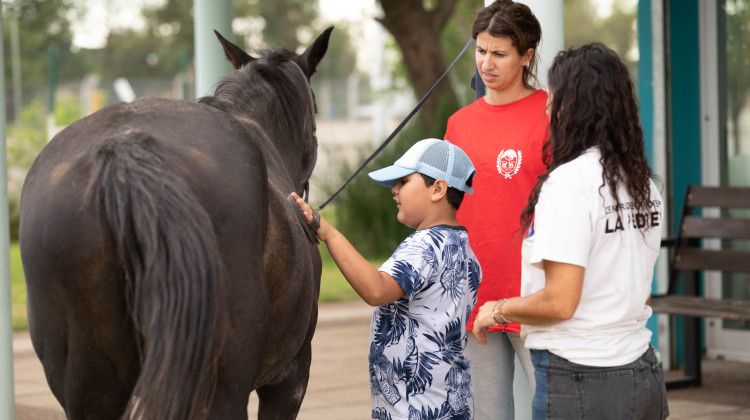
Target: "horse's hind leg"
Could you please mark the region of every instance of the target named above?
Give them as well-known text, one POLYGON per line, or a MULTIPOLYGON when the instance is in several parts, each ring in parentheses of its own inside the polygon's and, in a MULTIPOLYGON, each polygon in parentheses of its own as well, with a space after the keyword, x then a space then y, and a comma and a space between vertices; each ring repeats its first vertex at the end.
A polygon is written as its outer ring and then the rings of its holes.
POLYGON ((32 334, 35 348, 42 363, 49 386, 64 409, 69 419, 117 419, 121 417, 129 401, 135 379, 139 371, 137 350, 133 345, 131 336, 125 334, 121 337, 115 337, 113 331, 120 326, 115 324, 91 326, 78 317, 83 313, 67 304, 64 311, 55 311, 55 302, 45 308, 33 310, 45 313, 38 315, 32 334))
POLYGON ((22 248, 27 285, 27 304, 30 333, 35 350, 42 363, 49 386, 70 419, 119 419, 123 414, 139 372, 138 352, 135 345, 133 328, 126 309, 123 280, 112 260, 99 253, 101 246, 91 246, 80 229, 75 248, 31 246, 33 237, 28 233, 26 247, 22 248), (49 252, 49 248, 66 250, 63 257, 49 252))
MULTIPOLYGON (((122 365, 123 361, 116 358, 128 359, 129 355, 117 355, 114 349, 91 349, 85 341, 86 337, 73 338, 76 343, 71 346, 67 362, 65 384, 66 413, 70 419, 118 419, 122 417, 130 399, 134 380, 138 370, 137 365, 132 365, 132 378, 123 377, 122 365)), ((129 351, 134 349, 120 351, 129 351)))
POLYGON ((280 419, 296 419, 305 394, 309 378, 309 370, 311 362, 311 342, 307 340, 296 357, 289 365, 282 375, 283 379, 279 382, 256 389, 259 399, 258 420, 280 419))
MULTIPOLYGON (((107 319, 103 312, 89 307, 86 298, 79 297, 79 305, 67 304, 62 312, 51 312, 52 305, 42 309, 49 315, 39 319, 33 331, 35 349, 43 365, 50 388, 64 409, 69 419, 117 419, 122 416, 130 398, 135 380, 139 371, 137 350, 133 342, 132 333, 122 326, 125 322, 107 319), (86 318, 99 321, 93 325, 86 318)), ((110 301, 103 300, 98 303, 104 307, 113 306, 110 301)))

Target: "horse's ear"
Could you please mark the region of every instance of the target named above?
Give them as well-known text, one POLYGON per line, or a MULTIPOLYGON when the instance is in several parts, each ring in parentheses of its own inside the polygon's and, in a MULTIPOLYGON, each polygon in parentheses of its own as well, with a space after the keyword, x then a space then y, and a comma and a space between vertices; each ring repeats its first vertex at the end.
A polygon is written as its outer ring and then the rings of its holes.
POLYGON ((254 60, 254 58, 248 54, 243 50, 223 37, 218 31, 214 30, 214 31, 222 46, 224 50, 226 56, 232 65, 234 69, 238 69, 244 65, 254 60))
POLYGON ((306 51, 297 58, 297 62, 304 71, 308 78, 308 79, 315 73, 317 66, 325 54, 327 50, 331 33, 334 27, 332 26, 322 32, 314 42, 308 47, 306 51))

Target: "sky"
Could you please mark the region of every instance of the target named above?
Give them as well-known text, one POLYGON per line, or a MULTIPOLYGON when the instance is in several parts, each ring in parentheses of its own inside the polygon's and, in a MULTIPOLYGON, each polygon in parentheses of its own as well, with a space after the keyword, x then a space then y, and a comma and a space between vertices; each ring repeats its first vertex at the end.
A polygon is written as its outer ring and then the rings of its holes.
MULTIPOLYGON (((139 10, 145 5, 163 4, 164 0, 84 0, 86 13, 81 21, 73 24, 73 44, 80 48, 99 48, 103 47, 110 28, 128 26, 137 28, 143 25, 139 10)), ((361 18, 374 15, 374 0, 319 0, 321 11, 327 19, 332 22, 343 20, 357 21, 361 18)))
MULTIPOLYGON (((104 46, 109 28, 127 26, 138 28, 144 25, 139 13, 141 7, 145 5, 161 4, 165 0, 78 0, 85 1, 87 11, 84 19, 73 25, 74 36, 73 44, 80 48, 100 48, 104 46)), ((321 12, 328 21, 334 22, 342 20, 357 21, 374 16, 375 12, 375 0, 319 0, 321 12)), ((593 0, 601 14, 606 12, 611 7, 613 0, 593 0)), ((633 4, 638 0, 628 0, 633 4)))
POLYGON ((140 15, 140 10, 144 5, 162 4, 164 0, 77 0, 84 5, 85 14, 82 20, 73 24, 73 45, 82 48, 100 48, 104 46, 109 28, 129 26, 138 28, 144 24, 140 15))

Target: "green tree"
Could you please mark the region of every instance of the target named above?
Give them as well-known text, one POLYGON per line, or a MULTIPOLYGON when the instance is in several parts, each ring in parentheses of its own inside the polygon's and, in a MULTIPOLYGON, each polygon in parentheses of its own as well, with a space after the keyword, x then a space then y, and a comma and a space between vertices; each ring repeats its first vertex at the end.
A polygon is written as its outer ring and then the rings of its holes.
POLYGON ((609 13, 601 17, 597 15, 595 6, 592 0, 564 0, 564 35, 566 48, 578 47, 587 43, 596 41, 601 42, 616 51, 621 58, 626 61, 632 72, 636 66, 630 54, 637 41, 637 36, 635 28, 637 9, 628 10, 625 6, 625 0, 615 0, 609 13))
MULTIPOLYGON (((141 31, 130 27, 112 29, 107 38, 106 46, 103 50, 92 53, 100 67, 111 77, 141 78, 170 78, 185 70, 192 57, 194 49, 194 0, 167 0, 162 4, 143 8, 141 12, 147 25, 141 31)), ((280 46, 293 50, 302 45, 299 34, 305 29, 309 29, 314 20, 317 1, 297 0, 256 1, 234 0, 235 22, 242 22, 251 17, 259 18, 263 23, 261 45, 250 45, 249 39, 252 32, 246 25, 235 25, 240 29, 235 31, 240 40, 237 44, 249 51, 264 46, 280 46)), ((222 34, 232 39, 234 34, 222 34)))
POLYGON ((356 54, 352 46, 347 23, 334 23, 335 30, 332 33, 329 41, 328 52, 317 68, 316 78, 318 77, 330 79, 335 79, 340 81, 345 80, 348 76, 357 71, 356 64, 356 54))
MULTIPOLYGON (((466 104, 474 100, 474 93, 469 88, 470 80, 474 73, 473 49, 469 49, 450 74, 450 78, 443 81, 431 100, 420 112, 420 120, 410 122, 398 136, 365 169, 361 171, 333 202, 337 227, 344 233, 363 255, 375 259, 387 257, 412 230, 399 223, 395 218, 396 212, 389 189, 376 186, 367 176, 368 172, 391 164, 399 157, 417 140, 428 137, 443 137, 448 116, 457 110, 460 105, 451 81, 463 95, 462 102, 466 104)), ((393 74, 409 81, 417 97, 421 98, 447 68, 448 63, 453 60, 471 37, 471 28, 476 14, 483 6, 483 1, 479 0, 456 2, 435 1, 426 3, 411 1, 401 3, 382 0, 385 15, 380 21, 387 29, 390 24, 402 39, 389 48, 397 48, 404 59, 396 63, 393 74), (416 32, 407 29, 420 22, 421 29, 416 32)), ((370 154, 371 150, 362 150, 356 165, 344 164, 334 188, 338 188, 370 154)), ((396 35, 389 29, 395 40, 396 35)))
POLYGON ((750 93, 750 0, 727 0, 725 4, 726 22, 726 61, 727 107, 728 119, 732 122, 728 126, 730 130, 729 137, 736 142, 730 145, 730 157, 741 149, 739 144, 743 134, 740 122, 740 114, 748 102, 748 93, 750 93))
MULTIPOLYGON (((484 2, 480 0, 459 1, 442 34, 441 39, 442 48, 446 58, 451 61, 455 58, 471 37, 473 24, 477 14, 484 6, 484 2)), ((470 88, 470 82, 476 71, 474 48, 473 46, 468 49, 450 72, 451 80, 459 98, 460 106, 464 106, 476 100, 475 91, 470 88)))
POLYGON ((44 109, 39 97, 32 99, 30 104, 22 108, 21 116, 7 128, 7 160, 9 168, 8 198, 9 212, 9 228, 11 240, 17 240, 20 211, 20 199, 23 180, 31 165, 38 154, 46 144, 45 115, 44 109))
MULTIPOLYGON (((76 5, 72 0, 3 0, 3 47, 6 54, 4 74, 6 89, 10 92, 20 87, 22 94, 22 103, 18 104, 11 103, 7 110, 11 114, 7 120, 11 121, 18 116, 12 114, 14 109, 19 109, 25 104, 30 103, 34 96, 47 93, 46 87, 49 80, 50 51, 55 51, 60 55, 70 53, 72 35, 70 22, 71 18, 80 15, 76 5), (13 79, 14 74, 13 65, 21 69, 16 75, 20 75, 21 86, 15 86, 13 79), (13 45, 15 39, 17 44, 13 45)), ((85 63, 72 61, 69 66, 57 68, 58 77, 68 77, 72 74, 80 73, 85 63)), ((6 94, 6 98, 14 98, 14 94, 6 94)))
POLYGON ((162 5, 145 7, 140 11, 145 21, 145 27, 140 30, 130 27, 120 27, 111 29, 107 37, 105 48, 90 52, 107 78, 124 77, 130 79, 170 79, 183 70, 187 58, 191 58, 194 47, 193 0, 166 0, 162 5))
POLYGON ((301 37, 302 32, 313 30, 313 23, 317 17, 318 0, 275 0, 271 1, 259 0, 235 0, 235 15, 238 20, 253 23, 245 25, 237 25, 243 28, 237 32, 244 40, 237 45, 243 46, 247 50, 252 50, 260 47, 275 46, 283 47, 293 51, 303 46, 308 40, 301 37))
MULTIPOLYGON (((24 83, 32 84, 47 82, 47 51, 53 47, 61 51, 69 51, 72 35, 69 18, 69 14, 76 15, 77 11, 76 7, 71 0, 3 0, 3 27, 4 51, 9 54, 12 50, 11 42, 13 38, 11 31, 16 24, 19 32, 19 41, 22 63, 21 62, 24 83)), ((11 75, 11 60, 5 60, 5 75, 11 75)))
MULTIPOLYGON (((457 0, 438 0, 426 2, 421 0, 379 0, 384 15, 377 19, 393 37, 400 51, 409 81, 417 97, 422 98, 445 71, 448 66, 444 57, 441 40, 442 34, 455 10, 457 0)), ((441 109, 458 109, 458 100, 450 83, 441 83, 424 105, 420 115, 423 127, 429 127, 429 121, 446 120, 448 115, 439 115, 441 109)))

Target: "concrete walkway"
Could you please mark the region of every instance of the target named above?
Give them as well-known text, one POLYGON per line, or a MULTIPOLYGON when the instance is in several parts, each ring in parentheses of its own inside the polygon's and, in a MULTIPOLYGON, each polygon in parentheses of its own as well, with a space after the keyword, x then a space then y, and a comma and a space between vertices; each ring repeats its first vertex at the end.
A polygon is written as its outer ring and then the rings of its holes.
MULTIPOLYGON (((356 420, 369 418, 370 408, 368 370, 367 362, 369 325, 372 309, 360 301, 321 304, 318 327, 313 342, 313 356, 310 383, 298 417, 302 420, 356 420)), ((703 420, 725 419, 730 420, 750 420, 750 364, 716 361, 704 361, 703 367, 704 383, 703 387, 669 391, 670 419, 703 420)), ((41 366, 33 350, 27 333, 18 333, 13 338, 14 358, 16 420, 65 420, 64 413, 47 386, 41 366)), ((257 414, 257 399, 253 393, 248 410, 249 418, 254 419, 257 414)))

